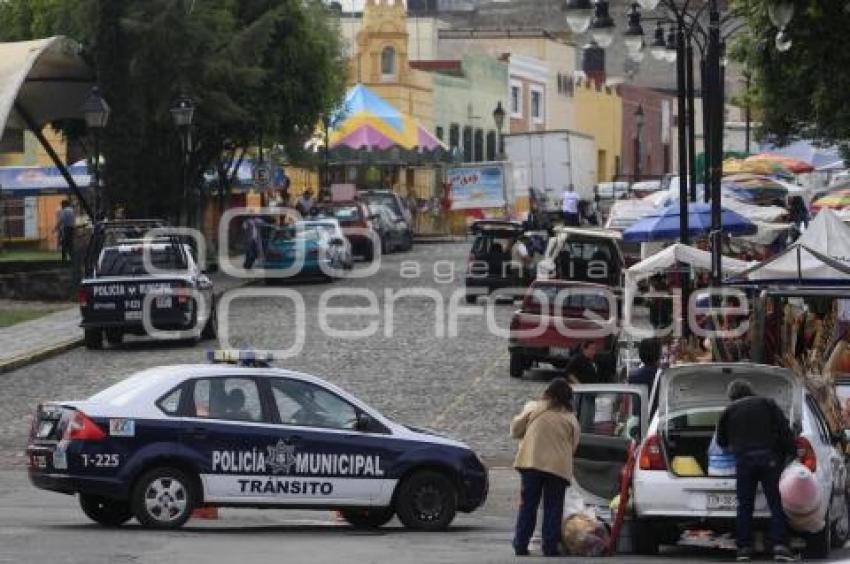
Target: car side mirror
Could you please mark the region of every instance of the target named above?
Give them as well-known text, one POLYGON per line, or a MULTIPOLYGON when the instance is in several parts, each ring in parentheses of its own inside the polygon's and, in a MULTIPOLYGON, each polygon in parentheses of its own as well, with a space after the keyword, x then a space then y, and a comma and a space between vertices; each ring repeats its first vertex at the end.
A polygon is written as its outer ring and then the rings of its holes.
POLYGON ((367 432, 371 430, 373 426, 374 421, 371 416, 365 413, 361 412, 357 414, 355 425, 353 429, 359 432, 367 432))

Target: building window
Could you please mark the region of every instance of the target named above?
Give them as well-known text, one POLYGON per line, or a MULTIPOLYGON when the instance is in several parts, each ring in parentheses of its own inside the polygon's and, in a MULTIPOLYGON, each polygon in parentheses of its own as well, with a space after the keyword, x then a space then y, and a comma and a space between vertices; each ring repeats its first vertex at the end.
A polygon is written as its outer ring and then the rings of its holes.
POLYGON ((522 119, 523 117, 522 83, 518 81, 511 81, 510 90, 510 113, 512 118, 522 119))
POLYGON ((543 89, 532 87, 530 94, 530 113, 532 118, 535 123, 540 124, 544 123, 545 114, 543 89))
POLYGON ((460 132, 458 124, 451 124, 449 130, 449 145, 452 150, 460 146, 460 132))
POLYGON ((381 73, 384 78, 395 77, 396 73, 396 52, 394 48, 389 46, 384 48, 381 54, 381 73))
POLYGON ((440 141, 444 141, 444 130, 442 126, 437 126, 435 132, 436 136, 440 141))
POLYGON ((474 161, 478 162, 482 162, 484 159, 484 134, 482 129, 476 129, 474 137, 474 161))
POLYGON ((495 131, 490 131, 487 133, 486 148, 486 160, 491 161, 496 161, 497 139, 497 135, 495 131))
POLYGON ((463 128, 463 137, 462 141, 463 149, 463 158, 464 162, 472 162, 473 158, 473 132, 472 128, 467 126, 463 128))

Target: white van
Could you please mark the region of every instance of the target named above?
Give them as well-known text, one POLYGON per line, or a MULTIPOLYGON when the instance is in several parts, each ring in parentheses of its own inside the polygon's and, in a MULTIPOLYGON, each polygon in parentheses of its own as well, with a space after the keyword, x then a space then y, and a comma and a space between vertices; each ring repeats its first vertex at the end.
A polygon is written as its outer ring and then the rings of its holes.
MULTIPOLYGON (((657 395, 657 410, 649 417, 649 394, 644 386, 626 385, 575 385, 577 416, 581 425, 582 437, 575 461, 575 477, 589 503, 599 503, 612 498, 618 492, 619 474, 633 440, 639 441, 633 487, 634 502, 635 546, 639 553, 656 554, 660 544, 676 544, 685 528, 697 527, 734 532, 737 501, 734 478, 707 476, 707 451, 720 415, 729 402, 725 393, 729 382, 740 377, 749 381, 757 394, 773 398, 785 412, 798 434, 797 445, 801 461, 813 470, 827 504, 823 504, 826 526, 819 534, 803 535, 809 557, 826 558, 831 548, 843 546, 850 536, 848 517, 847 470, 843 454, 835 447, 836 437, 831 436, 825 417, 813 397, 788 369, 749 363, 707 363, 676 366, 661 373, 652 393, 657 395), (693 457, 706 475, 679 476, 673 471, 672 462, 675 457, 693 457)), ((763 494, 758 493, 755 505, 756 526, 770 516, 763 494)))

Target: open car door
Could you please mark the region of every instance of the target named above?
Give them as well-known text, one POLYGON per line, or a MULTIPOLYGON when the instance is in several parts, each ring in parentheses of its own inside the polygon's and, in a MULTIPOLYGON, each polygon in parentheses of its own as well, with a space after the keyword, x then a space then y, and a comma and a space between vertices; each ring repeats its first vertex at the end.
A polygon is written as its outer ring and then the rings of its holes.
POLYGON ((574 470, 575 484, 589 505, 606 505, 619 493, 620 473, 627 460, 630 446, 633 441, 640 442, 648 427, 648 391, 645 386, 621 384, 581 384, 573 386, 576 414, 581 430, 580 444, 574 457, 574 470))

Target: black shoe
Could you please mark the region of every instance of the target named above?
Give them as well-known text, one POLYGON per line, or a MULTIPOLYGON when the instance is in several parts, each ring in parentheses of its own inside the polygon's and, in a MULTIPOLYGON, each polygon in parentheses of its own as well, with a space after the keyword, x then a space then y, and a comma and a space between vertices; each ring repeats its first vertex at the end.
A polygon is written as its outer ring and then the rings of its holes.
POLYGON ((774 561, 781 562, 793 562, 797 560, 796 556, 795 556, 787 546, 783 545, 775 545, 773 548, 774 561))
POLYGON ((748 547, 742 547, 737 550, 736 561, 739 562, 750 562, 752 559, 752 549, 748 547))
POLYGON ((514 551, 516 556, 528 556, 531 554, 530 553, 527 547, 520 547, 515 544, 513 544, 514 551))

